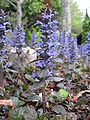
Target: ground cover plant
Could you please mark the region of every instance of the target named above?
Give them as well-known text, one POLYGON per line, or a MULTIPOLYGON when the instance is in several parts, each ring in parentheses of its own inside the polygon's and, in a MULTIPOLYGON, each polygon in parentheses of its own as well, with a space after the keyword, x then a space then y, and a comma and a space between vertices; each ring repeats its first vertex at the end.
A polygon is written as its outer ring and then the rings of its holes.
MULTIPOLYGON (((32 54, 37 54, 37 58, 34 60, 27 63, 26 66, 21 63, 22 59, 22 55, 24 54, 23 48, 28 46, 24 42, 25 38, 25 34, 20 26, 16 26, 14 31, 12 31, 12 39, 5 35, 5 21, 2 22, 3 15, 0 13, 0 35, 1 33, 0 40, 0 78, 1 82, 0 93, 0 99, 4 101, 5 100, 7 101, 2 105, 0 101, 0 119, 3 120, 7 119, 16 120, 58 120, 62 119, 63 120, 83 120, 89 117, 90 111, 90 82, 90 62, 89 64, 90 58, 90 31, 88 34, 86 42, 82 45, 79 50, 76 38, 72 37, 71 33, 67 35, 66 31, 59 30, 59 35, 57 32, 58 26, 58 22, 54 19, 54 15, 51 9, 48 9, 46 6, 44 13, 42 13, 42 19, 37 21, 34 25, 39 25, 41 34, 37 37, 33 32, 31 39, 29 43, 29 47, 33 48, 36 51, 32 54), (12 54, 14 56, 14 60, 12 62, 10 58, 12 54), (14 49, 16 51, 13 53, 9 53, 14 49), (6 48, 7 52, 3 52, 6 48), (8 104, 7 100, 10 100, 8 104), (7 45, 10 49, 8 50, 7 45), (1 78, 1 73, 3 75, 1 78), (5 58, 4 56, 5 53, 5 58)), ((28 56, 29 51, 25 52, 28 56)))

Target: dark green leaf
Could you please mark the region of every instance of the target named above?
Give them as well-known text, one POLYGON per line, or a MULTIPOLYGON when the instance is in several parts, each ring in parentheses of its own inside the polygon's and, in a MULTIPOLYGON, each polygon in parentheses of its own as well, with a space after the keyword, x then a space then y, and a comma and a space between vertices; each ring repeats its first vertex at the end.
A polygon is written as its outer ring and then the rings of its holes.
POLYGON ((66 112, 65 108, 61 105, 55 105, 52 109, 55 113, 60 114, 64 114, 65 116, 66 112))
POLYGON ((25 78, 33 83, 36 81, 30 76, 32 75, 25 74, 25 78))

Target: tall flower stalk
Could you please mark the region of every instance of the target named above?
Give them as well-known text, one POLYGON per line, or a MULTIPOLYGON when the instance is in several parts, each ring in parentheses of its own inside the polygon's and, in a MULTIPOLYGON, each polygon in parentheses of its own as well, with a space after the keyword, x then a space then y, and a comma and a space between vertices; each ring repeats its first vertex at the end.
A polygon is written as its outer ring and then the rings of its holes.
POLYGON ((59 32, 59 36, 60 48, 60 57, 64 60, 66 53, 66 45, 65 47, 66 43, 66 31, 63 31, 63 33, 60 29, 59 32))
POLYGON ((87 65, 90 61, 90 33, 89 31, 88 36, 85 37, 87 38, 84 44, 81 44, 80 49, 80 53, 84 60, 84 64, 86 67, 86 63, 87 65))
POLYGON ((0 84, 2 87, 3 83, 3 60, 4 50, 3 49, 4 45, 4 41, 5 29, 5 24, 4 26, 5 21, 5 17, 1 8, 0 13, 0 84))
POLYGON ((52 61, 52 59, 56 57, 56 55, 57 57, 59 53, 57 51, 58 46, 57 42, 58 44, 58 38, 57 31, 58 25, 57 27, 58 22, 55 20, 53 20, 53 16, 54 16, 52 13, 51 9, 49 10, 48 11, 46 7, 45 13, 42 14, 42 19, 41 21, 37 20, 36 24, 39 24, 41 26, 40 30, 42 34, 40 37, 40 41, 39 42, 35 41, 33 42, 35 42, 35 46, 40 48, 35 51, 38 53, 39 53, 40 59, 36 62, 36 66, 37 70, 33 73, 32 74, 33 77, 39 79, 39 80, 43 80, 44 84, 43 93, 42 92, 43 96, 43 112, 46 113, 46 105, 45 90, 46 82, 47 78, 48 78, 53 75, 53 71, 52 70, 53 66, 55 66, 55 65, 52 61))
POLYGON ((20 64, 20 55, 22 52, 22 48, 24 44, 25 46, 25 33, 22 27, 18 26, 15 26, 15 28, 13 34, 14 40, 13 45, 16 49, 16 53, 18 54, 18 61, 20 64))

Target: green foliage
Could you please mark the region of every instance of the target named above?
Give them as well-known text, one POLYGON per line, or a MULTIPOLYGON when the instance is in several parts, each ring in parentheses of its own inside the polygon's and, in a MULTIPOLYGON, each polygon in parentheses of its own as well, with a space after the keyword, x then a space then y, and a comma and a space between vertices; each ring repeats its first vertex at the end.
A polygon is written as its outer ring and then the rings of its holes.
POLYGON ((86 35, 87 37, 89 30, 90 32, 90 18, 88 14, 88 11, 86 10, 85 18, 83 22, 83 26, 82 39, 82 43, 84 43, 86 39, 86 35))
POLYGON ((0 7, 1 5, 3 9, 7 8, 8 10, 9 8, 10 3, 6 1, 2 0, 0 3, 0 7))
POLYGON ((26 35, 25 40, 26 44, 28 44, 28 42, 31 38, 31 31, 27 28, 26 27, 25 32, 26 35))
POLYGON ((81 32, 82 30, 82 26, 83 18, 82 14, 79 9, 77 3, 72 1, 73 0, 70 0, 71 16, 71 27, 72 35, 75 36, 81 32))
POLYGON ((59 92, 62 99, 63 100, 64 100, 69 96, 69 92, 65 91, 67 90, 61 89, 60 88, 59 92))
POLYGON ((28 1, 24 1, 22 5, 22 10, 23 14, 22 18, 24 22, 25 23, 23 23, 26 28, 31 28, 31 26, 33 26, 36 21, 37 18, 41 10, 41 8, 45 7, 42 5, 42 0, 33 0, 35 1, 31 0, 26 0, 28 1))
POLYGON ((50 0, 50 1, 52 8, 59 12, 60 15, 61 13, 61 5, 60 0, 50 0))

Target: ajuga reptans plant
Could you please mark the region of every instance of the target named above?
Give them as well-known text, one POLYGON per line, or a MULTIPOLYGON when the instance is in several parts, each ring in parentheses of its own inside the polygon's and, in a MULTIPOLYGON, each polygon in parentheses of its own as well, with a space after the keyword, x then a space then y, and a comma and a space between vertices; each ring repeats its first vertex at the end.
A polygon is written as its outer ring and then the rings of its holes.
POLYGON ((7 58, 7 53, 6 55, 7 51, 4 49, 5 43, 5 17, 4 12, 1 8, 0 10, 0 85, 3 86, 3 70, 8 64, 4 66, 3 62, 5 58, 6 60, 7 58))
POLYGON ((89 31, 88 36, 86 36, 86 40, 84 44, 81 44, 80 48, 80 52, 82 56, 84 59, 84 63, 87 64, 90 62, 90 33, 89 31))
POLYGON ((53 75, 53 69, 51 68, 55 67, 55 65, 52 61, 52 59, 57 57, 59 53, 57 51, 58 45, 59 47, 58 40, 57 32, 58 26, 57 27, 58 23, 55 19, 54 21, 53 19, 54 14, 53 16, 52 11, 50 8, 49 10, 46 8, 44 13, 42 13, 42 18, 40 22, 38 19, 35 25, 37 25, 37 24, 41 26, 40 31, 42 34, 41 36, 40 34, 40 39, 38 43, 36 38, 35 35, 31 35, 34 36, 34 40, 32 37, 33 43, 31 44, 35 45, 35 49, 37 46, 38 50, 37 48, 36 51, 39 55, 39 58, 41 58, 37 60, 36 65, 37 70, 32 73, 32 75, 33 77, 44 81, 44 89, 43 104, 43 111, 45 114, 46 110, 45 94, 45 80, 53 75))

